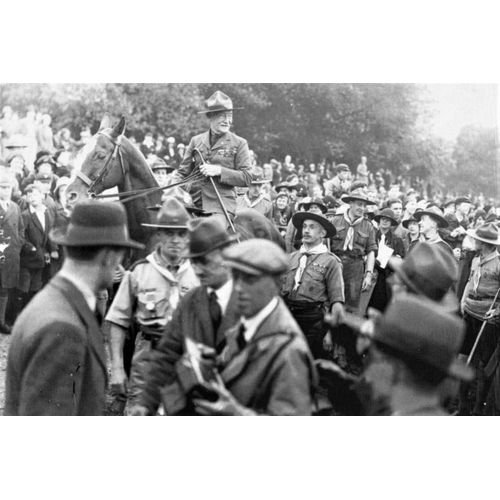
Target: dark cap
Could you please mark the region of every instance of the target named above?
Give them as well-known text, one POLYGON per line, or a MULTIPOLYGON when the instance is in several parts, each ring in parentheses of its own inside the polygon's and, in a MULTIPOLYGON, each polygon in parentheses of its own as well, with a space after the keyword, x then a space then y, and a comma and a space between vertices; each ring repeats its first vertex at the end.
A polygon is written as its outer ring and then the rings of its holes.
POLYGON ((199 257, 224 246, 237 241, 237 234, 229 234, 221 217, 217 216, 212 216, 205 218, 191 220, 188 226, 190 233, 189 253, 187 256, 188 258, 199 257))

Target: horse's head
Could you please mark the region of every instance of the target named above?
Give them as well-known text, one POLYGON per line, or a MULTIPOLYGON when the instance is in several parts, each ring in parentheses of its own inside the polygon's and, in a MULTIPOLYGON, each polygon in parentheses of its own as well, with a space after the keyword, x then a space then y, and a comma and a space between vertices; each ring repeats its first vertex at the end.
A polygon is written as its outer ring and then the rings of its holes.
POLYGON ((125 180, 128 164, 121 151, 125 128, 125 120, 123 116, 114 128, 110 127, 109 118, 106 114, 101 123, 99 130, 82 150, 83 160, 80 168, 75 169, 75 177, 72 183, 66 189, 68 208, 72 209, 75 203, 90 196, 96 195, 107 189, 117 186, 122 187, 125 180))

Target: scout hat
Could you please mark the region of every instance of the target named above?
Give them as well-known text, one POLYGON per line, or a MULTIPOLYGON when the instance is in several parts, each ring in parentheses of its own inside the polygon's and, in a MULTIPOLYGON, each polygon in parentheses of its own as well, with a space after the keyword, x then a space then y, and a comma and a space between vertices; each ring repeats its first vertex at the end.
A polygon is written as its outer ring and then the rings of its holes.
POLYGON ((48 236, 57 245, 83 247, 108 246, 114 246, 138 249, 144 249, 144 245, 130 239, 129 234, 125 209, 121 203, 113 202, 100 202, 93 200, 85 200, 76 204, 71 214, 69 223, 66 228, 53 228, 48 236))
POLYGON ((237 108, 233 107, 232 100, 224 93, 218 90, 217 90, 207 99, 205 101, 205 110, 197 112, 198 114, 202 114, 222 112, 228 111, 239 110, 244 109, 240 107, 237 108))
POLYGON ((460 197, 459 197, 455 200, 455 204, 457 205, 461 203, 467 203, 472 204, 471 200, 468 197, 462 196, 460 197))
POLYGON ((231 246, 222 252, 228 266, 254 276, 269 275, 280 275, 288 269, 289 262, 286 253, 277 245, 269 240, 258 238, 253 238, 231 246))
POLYGON ((223 221, 219 216, 213 216, 206 218, 193 220, 187 225, 190 232, 190 240, 187 258, 199 257, 208 253, 216 249, 232 243, 237 240, 237 234, 229 234, 223 221))
POLYGON ((322 199, 317 197, 318 198, 314 198, 304 199, 299 205, 299 209, 301 205, 306 211, 310 210, 311 205, 317 205, 320 209, 323 214, 327 213, 328 207, 324 204, 322 199))
POLYGON ((455 315, 448 312, 427 299, 407 294, 396 298, 388 307, 385 313, 377 323, 373 337, 376 344, 389 347, 392 353, 405 359, 412 359, 435 369, 440 372, 456 379, 468 381, 472 380, 475 371, 457 358, 465 333, 465 325, 462 319, 455 315))
POLYGON ((174 197, 167 197, 163 203, 157 215, 157 220, 155 224, 145 223, 140 224, 145 227, 149 227, 161 229, 188 229, 187 225, 190 218, 188 213, 183 204, 174 197))
POLYGON ((313 220, 319 223, 327 232, 326 237, 329 238, 335 236, 336 232, 335 226, 327 219, 321 215, 309 212, 296 212, 292 218, 292 222, 296 229, 301 229, 305 220, 313 220))
POLYGON ((489 222, 476 229, 467 230, 466 234, 477 240, 497 246, 500 245, 500 235, 499 230, 496 225, 491 222, 489 222))
POLYGON ((342 201, 346 203, 350 203, 352 201, 363 201, 369 204, 376 205, 376 202, 372 201, 369 197, 368 191, 364 188, 359 187, 353 190, 349 193, 343 196, 342 201))
MULTIPOLYGON (((191 216, 196 217, 207 217, 212 215, 212 212, 208 212, 193 205, 184 205, 184 207, 191 216)), ((149 210, 156 212, 160 211, 162 207, 162 204, 157 204, 157 205, 145 207, 149 210)))
POLYGON ((150 166, 151 170, 154 171, 162 169, 168 170, 172 171, 175 168, 169 165, 168 165, 166 161, 161 158, 157 157, 155 157, 150 166))
POLYGON ((393 258, 390 259, 389 264, 396 273, 410 290, 416 294, 423 295, 432 300, 438 302, 444 301, 442 305, 450 309, 456 309, 457 305, 457 301, 454 295, 450 290, 453 283, 457 280, 458 274, 458 265, 453 255, 442 248, 438 245, 434 245, 423 242, 418 242, 404 260, 393 258))
POLYGON ((386 208, 385 208, 376 215, 373 217, 375 221, 380 222, 381 217, 384 217, 390 220, 392 226, 398 226, 398 222, 395 217, 395 215, 392 209, 386 208))
POLYGON ((258 185, 265 184, 271 181, 265 179, 264 175, 264 171, 262 167, 257 166, 253 168, 251 172, 253 181, 252 179, 251 184, 254 185, 258 185))
POLYGON ((421 210, 415 212, 414 217, 420 222, 422 215, 427 215, 434 219, 438 223, 438 227, 442 228, 446 228, 449 224, 440 209, 436 206, 431 206, 431 207, 421 210))

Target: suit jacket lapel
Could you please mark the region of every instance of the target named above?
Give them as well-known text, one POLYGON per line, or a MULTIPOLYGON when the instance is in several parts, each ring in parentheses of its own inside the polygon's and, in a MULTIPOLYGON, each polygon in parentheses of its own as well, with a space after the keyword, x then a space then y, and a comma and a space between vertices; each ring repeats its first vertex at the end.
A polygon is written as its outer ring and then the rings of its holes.
POLYGON ((217 351, 223 348, 226 341, 226 331, 232 327, 235 323, 236 319, 238 316, 238 312, 237 293, 233 288, 225 313, 223 316, 222 320, 217 332, 215 342, 215 346, 217 351))
POLYGON ((87 332, 89 339, 89 344, 94 353, 102 366, 103 370, 107 374, 106 362, 104 353, 105 351, 102 337, 99 326, 93 312, 90 309, 81 291, 72 283, 66 279, 56 275, 52 281, 53 285, 60 289, 72 304, 87 328, 87 332))
POLYGON ((42 235, 44 234, 44 230, 40 222, 36 213, 29 211, 29 213, 35 227, 39 230, 42 235))
POLYGON ((209 306, 207 289, 204 286, 199 288, 198 298, 196 303, 197 307, 196 315, 198 324, 201 332, 206 332, 206 336, 205 343, 208 345, 212 345, 214 341, 214 334, 212 322, 209 311, 209 306))

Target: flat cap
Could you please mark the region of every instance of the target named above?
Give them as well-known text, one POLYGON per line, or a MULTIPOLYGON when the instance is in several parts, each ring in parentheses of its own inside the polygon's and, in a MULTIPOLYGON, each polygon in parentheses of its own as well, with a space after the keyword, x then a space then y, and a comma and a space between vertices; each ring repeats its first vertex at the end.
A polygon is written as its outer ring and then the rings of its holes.
POLYGON ((278 275, 287 270, 289 265, 287 256, 283 250, 277 245, 269 240, 258 238, 253 238, 229 247, 223 251, 223 256, 226 260, 227 265, 248 274, 257 276, 262 275, 278 275))

